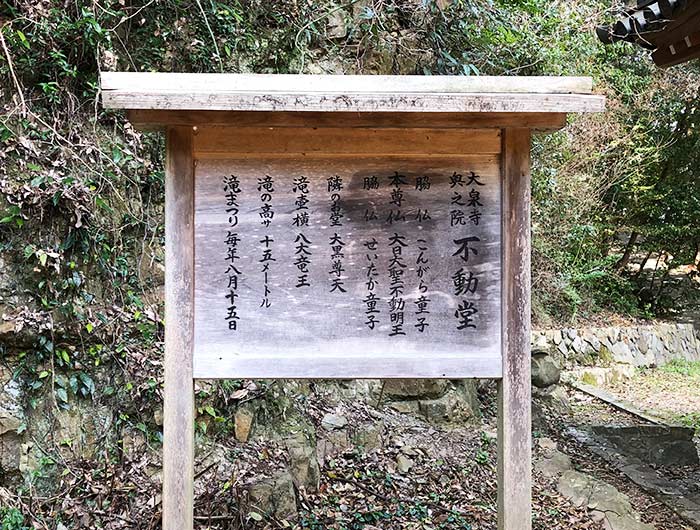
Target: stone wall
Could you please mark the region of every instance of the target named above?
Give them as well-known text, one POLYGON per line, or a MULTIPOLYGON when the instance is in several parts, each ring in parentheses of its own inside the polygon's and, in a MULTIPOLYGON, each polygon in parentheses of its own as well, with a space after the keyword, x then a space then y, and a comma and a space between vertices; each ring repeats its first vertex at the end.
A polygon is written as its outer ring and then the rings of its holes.
POLYGON ((637 368, 661 366, 674 359, 683 359, 691 361, 700 361, 700 329, 694 328, 692 324, 657 323, 659 324, 633 327, 608 327, 535 331, 532 338, 533 356, 537 357, 547 354, 572 377, 590 384, 603 384, 613 380, 631 376, 637 368))

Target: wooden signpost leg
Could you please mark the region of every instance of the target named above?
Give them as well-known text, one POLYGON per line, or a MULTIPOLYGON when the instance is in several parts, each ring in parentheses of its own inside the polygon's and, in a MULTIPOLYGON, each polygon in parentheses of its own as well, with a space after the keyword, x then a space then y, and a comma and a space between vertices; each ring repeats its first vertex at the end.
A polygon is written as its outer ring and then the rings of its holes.
POLYGON ((531 447, 530 288, 530 129, 503 129, 503 231, 503 377, 499 384, 498 473, 498 490, 499 530, 531 530, 531 447))
POLYGON ((194 177, 192 129, 188 127, 176 127, 168 130, 167 137, 165 192, 165 361, 163 476, 163 490, 162 501, 164 530, 191 530, 193 525, 194 423, 194 393, 192 364, 194 288, 194 177))

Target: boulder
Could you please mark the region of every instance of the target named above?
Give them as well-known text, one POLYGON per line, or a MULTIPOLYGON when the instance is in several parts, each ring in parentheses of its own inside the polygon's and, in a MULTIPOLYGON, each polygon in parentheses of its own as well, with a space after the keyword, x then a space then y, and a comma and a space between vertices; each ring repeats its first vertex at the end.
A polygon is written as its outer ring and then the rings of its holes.
POLYGON ((552 339, 554 344, 557 346, 562 343, 563 338, 561 330, 555 330, 552 335, 552 339))
POLYGON ((591 349, 589 343, 585 342, 583 338, 578 336, 572 340, 571 345, 571 349, 576 353, 580 355, 584 355, 588 353, 591 349))
POLYGON ((251 410, 244 408, 239 408, 236 412, 234 418, 235 423, 234 428, 235 439, 243 443, 247 442, 251 432, 254 418, 254 414, 251 410))
POLYGON ((297 515, 296 500, 293 481, 289 472, 278 472, 271 477, 260 481, 250 486, 248 490, 249 498, 249 511, 254 511, 265 514, 279 520, 284 520, 293 518, 297 515))
POLYGON ((419 413, 427 422, 438 424, 459 421, 465 421, 474 417, 474 411, 468 404, 458 397, 457 393, 451 393, 438 399, 432 400, 423 400, 419 402, 419 413))
POLYGON ((386 404, 387 406, 401 414, 413 414, 418 415, 420 410, 419 403, 418 401, 394 401, 386 404))
POLYGON ((566 360, 569 356, 569 352, 566 344, 564 340, 563 340, 558 344, 557 349, 566 360))
POLYGON ((22 445, 22 437, 14 430, 0 434, 0 478, 19 473, 23 454, 22 445))
POLYGON ((533 333, 531 344, 532 351, 541 350, 547 350, 549 346, 549 341, 547 335, 545 335, 543 331, 538 333, 533 333))
POLYGON ((358 427, 352 439, 355 446, 357 446, 365 451, 372 451, 381 448, 383 444, 382 438, 382 434, 384 430, 384 426, 383 422, 379 422, 376 424, 365 424, 358 426, 358 427))
POLYGON ((607 530, 655 530, 653 526, 641 522, 639 514, 633 510, 628 497, 609 484, 577 471, 569 470, 563 472, 558 482, 558 491, 575 506, 588 508, 591 517, 598 521, 601 521, 607 530))
POLYGON ((0 436, 12 432, 17 432, 23 422, 18 418, 12 415, 7 412, 0 411, 0 436))
POLYGON ((545 388, 559 383, 561 375, 561 370, 555 359, 547 353, 542 351, 533 352, 531 363, 532 375, 532 382, 536 387, 545 388))
POLYGON ((322 467, 328 459, 333 458, 347 451, 352 448, 348 433, 346 429, 335 430, 319 433, 319 437, 317 441, 316 453, 318 465, 322 467))
POLYGON ((545 476, 552 478, 556 477, 567 471, 572 469, 572 463, 569 456, 555 449, 554 450, 545 452, 537 459, 535 461, 534 465, 535 469, 545 476))
POLYGON ((315 491, 319 488, 320 474, 320 470, 316 455, 316 449, 313 444, 309 441, 305 435, 300 433, 299 435, 286 439, 285 442, 288 452, 289 460, 289 471, 297 488, 309 491, 315 491))
POLYGON ((345 19, 346 13, 341 10, 337 10, 330 13, 327 20, 327 25, 326 34, 328 38, 335 39, 346 37, 348 32, 345 19))
POLYGON ((390 400, 432 399, 438 398, 444 395, 447 391, 449 387, 449 381, 441 379, 393 379, 384 381, 384 395, 390 400))
POLYGON ((479 405, 476 390, 476 384, 471 380, 465 380, 458 383, 454 389, 443 396, 439 398, 430 400, 426 399, 418 401, 418 410, 420 415, 427 421, 434 424, 457 422, 465 422, 474 418, 479 414, 479 405))
POLYGON ((570 458, 565 454, 558 450, 556 442, 550 438, 543 437, 538 439, 537 442, 539 449, 538 455, 534 462, 534 468, 544 476, 552 478, 557 477, 566 471, 572 469, 572 463, 570 458))
POLYGON ((552 385, 552 386, 544 388, 535 387, 532 393, 533 397, 555 409, 557 411, 563 413, 569 409, 569 401, 567 393, 563 386, 559 385, 552 385))
POLYGON ((344 416, 335 414, 327 413, 322 419, 321 423, 324 428, 328 430, 341 429, 347 426, 348 422, 344 416))
POLYGON ((582 335, 582 339, 587 343, 594 352, 598 352, 602 345, 600 341, 596 335, 589 330, 582 335))
POLYGON ((560 385, 556 385, 548 394, 548 398, 553 406, 557 407, 558 410, 563 411, 569 409, 569 398, 567 393, 564 387, 560 385))
POLYGON ((400 473, 404 474, 409 472, 415 463, 409 458, 403 454, 399 454, 397 458, 397 468, 400 473))
POLYGON ((631 365, 635 364, 635 359, 633 354, 628 344, 620 341, 621 342, 615 342, 610 350, 612 354, 613 359, 616 363, 623 364, 627 364, 631 365))

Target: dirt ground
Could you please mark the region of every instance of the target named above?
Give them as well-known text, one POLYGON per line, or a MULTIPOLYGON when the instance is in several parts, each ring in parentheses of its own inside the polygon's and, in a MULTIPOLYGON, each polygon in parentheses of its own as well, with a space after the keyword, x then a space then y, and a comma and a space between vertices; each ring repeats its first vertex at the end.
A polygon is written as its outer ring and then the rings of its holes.
POLYGON ((633 404, 639 408, 650 412, 671 422, 685 425, 700 428, 700 362, 692 363, 674 362, 664 367, 640 371, 630 380, 609 385, 606 389, 614 395, 633 404))
POLYGON ((614 486, 621 492, 628 496, 633 507, 641 516, 642 521, 653 525, 659 530, 691 530, 691 527, 683 523, 678 515, 632 482, 619 471, 588 450, 568 433, 568 428, 590 425, 637 425, 647 423, 637 416, 619 410, 580 391, 569 389, 568 394, 570 408, 566 413, 547 409, 547 434, 558 442, 558 449, 567 454, 571 459, 575 469, 593 476, 614 486))
MULTIPOLYGON (((296 519, 279 520, 241 509, 247 478, 273 475, 286 467, 283 441, 250 441, 244 445, 223 438, 217 446, 197 449, 195 527, 199 530, 255 530, 283 528, 357 530, 495 530, 497 517, 496 494, 497 461, 495 385, 487 385, 480 393, 482 416, 470 423, 435 426, 409 415, 403 415, 386 406, 377 407, 356 400, 328 403, 321 394, 316 394, 305 403, 306 418, 316 425, 316 446, 328 442, 332 445, 320 466, 320 490, 312 492, 297 487, 296 519), (347 428, 331 431, 323 428, 321 420, 327 412, 341 415, 347 419, 347 428), (378 436, 358 444, 356 436, 373 430, 378 436)), ((49 529, 58 514, 74 528, 134 529, 157 530, 159 526, 160 482, 157 470, 159 447, 153 447, 135 458, 106 466, 102 460, 63 462, 69 472, 55 483, 55 494, 43 498, 30 491, 19 495, 0 490, 0 501, 32 515, 36 528, 49 529)), ((621 424, 639 422, 638 418, 615 410, 583 393, 570 392, 570 411, 543 406, 535 430, 535 459, 539 454, 539 439, 546 437, 555 441, 559 450, 570 456, 574 468, 609 483, 628 496, 633 507, 658 530, 688 530, 675 514, 573 439, 566 431, 572 426, 594 423, 621 424)), ((533 483, 533 530, 602 530, 603 526, 591 520, 585 507, 574 507, 557 492, 556 481, 534 472, 533 483)))
MULTIPOLYGON (((496 528, 496 480, 495 405, 493 393, 487 392, 481 396, 484 414, 478 425, 455 428, 438 428, 409 417, 382 411, 385 424, 392 433, 383 448, 367 453, 348 452, 328 462, 322 471, 322 484, 319 493, 305 496, 301 521, 301 528, 440 529, 491 530, 496 528), (401 471, 396 463, 406 457, 412 465, 409 471, 401 471)), ((568 413, 544 405, 540 418, 545 421, 535 428, 534 457, 538 458, 540 452, 538 438, 549 437, 555 441, 559 449, 571 458, 575 469, 611 484, 627 495, 644 522, 651 523, 659 530, 689 530, 675 514, 573 439, 567 432, 568 427, 586 424, 633 424, 644 422, 637 417, 617 410, 580 392, 571 391, 569 397, 572 408, 568 413)), ((535 473, 533 487, 533 529, 603 529, 602 525, 591 520, 585 508, 575 508, 557 492, 556 481, 535 473)))

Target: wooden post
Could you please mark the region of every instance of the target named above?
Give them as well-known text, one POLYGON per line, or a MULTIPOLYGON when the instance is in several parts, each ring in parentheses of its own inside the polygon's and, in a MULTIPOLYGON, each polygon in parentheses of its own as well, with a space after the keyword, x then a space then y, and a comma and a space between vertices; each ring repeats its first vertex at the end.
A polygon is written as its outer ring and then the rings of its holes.
POLYGON ((164 530, 191 530, 193 526, 194 440, 194 389, 192 361, 193 332, 194 244, 194 173, 192 127, 174 127, 167 130, 167 141, 165 187, 165 360, 163 476, 163 490, 162 501, 164 530))
POLYGON ((530 129, 513 129, 503 129, 502 179, 503 309, 502 329, 503 357, 503 375, 499 385, 499 419, 498 438, 499 448, 498 471, 498 490, 499 530, 531 530, 531 410, 530 293, 531 289, 530 266, 530 129))

